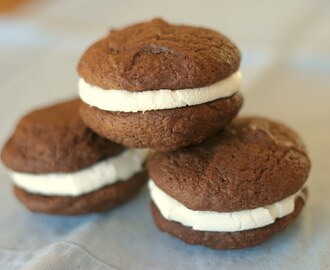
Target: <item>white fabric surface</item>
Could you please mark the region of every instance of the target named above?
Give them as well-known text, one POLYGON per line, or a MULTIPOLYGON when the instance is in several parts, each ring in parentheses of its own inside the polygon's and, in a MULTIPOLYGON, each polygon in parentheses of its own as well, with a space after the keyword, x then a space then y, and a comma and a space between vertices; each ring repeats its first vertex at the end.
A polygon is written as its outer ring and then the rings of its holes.
POLYGON ((330 205, 329 200, 330 180, 330 105, 330 2, 318 0, 266 1, 257 0, 247 1, 148 0, 140 1, 79 0, 43 1, 38 0, 11 15, 0 17, 0 145, 4 143, 21 115, 35 107, 73 96, 77 93, 77 77, 75 68, 80 55, 90 43, 105 34, 109 27, 115 27, 160 15, 171 21, 208 26, 222 31, 231 37, 241 48, 243 55, 242 67, 245 102, 241 115, 260 114, 284 121, 300 132, 308 148, 312 162, 312 170, 309 181, 310 196, 304 211, 295 224, 282 233, 258 247, 236 251, 216 251, 196 246, 189 246, 178 240, 158 231, 153 223, 149 210, 149 197, 145 189, 136 199, 124 206, 104 214, 96 214, 80 217, 57 217, 30 213, 13 197, 10 180, 3 167, 0 167, 1 184, 0 193, 0 269, 189 269, 330 269, 330 205))

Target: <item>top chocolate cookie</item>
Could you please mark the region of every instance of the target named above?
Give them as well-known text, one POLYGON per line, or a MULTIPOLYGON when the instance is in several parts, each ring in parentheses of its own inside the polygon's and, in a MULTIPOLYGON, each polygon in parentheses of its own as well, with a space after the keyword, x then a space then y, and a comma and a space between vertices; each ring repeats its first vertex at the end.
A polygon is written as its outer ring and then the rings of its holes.
POLYGON ((19 172, 32 173, 71 172, 87 167, 103 159, 116 155, 125 149, 120 145, 99 136, 89 129, 82 121, 79 114, 79 110, 81 103, 80 99, 76 99, 48 107, 33 111, 22 118, 19 122, 13 134, 5 145, 1 154, 1 158, 5 165, 12 170, 19 172))
POLYGON ((150 176, 157 186, 170 196, 193 210, 225 212, 238 211, 256 208, 275 203, 297 192, 304 185, 310 170, 310 162, 303 144, 298 135, 283 124, 262 118, 240 118, 233 121, 229 126, 201 144, 166 153, 156 153, 148 162, 150 176))
POLYGON ((88 83, 106 89, 121 89, 135 91, 166 89, 179 89, 203 87, 212 84, 229 76, 239 69, 240 53, 237 47, 225 36, 217 32, 204 28, 179 25, 172 25, 160 19, 155 19, 149 22, 137 24, 117 31, 111 31, 109 35, 92 45, 83 55, 78 65, 78 74, 88 83))

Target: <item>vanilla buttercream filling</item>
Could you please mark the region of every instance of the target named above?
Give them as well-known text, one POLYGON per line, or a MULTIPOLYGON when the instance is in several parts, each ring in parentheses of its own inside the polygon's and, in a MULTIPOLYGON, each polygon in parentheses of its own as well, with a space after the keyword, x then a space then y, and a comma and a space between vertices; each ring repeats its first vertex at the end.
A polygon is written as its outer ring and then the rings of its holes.
POLYGON ((142 166, 148 155, 148 150, 142 149, 128 149, 118 155, 101 161, 91 166, 78 171, 67 173, 57 173, 33 174, 10 171, 11 177, 15 185, 23 189, 28 192, 37 194, 59 196, 77 196, 94 191, 108 185, 114 184, 119 181, 128 181, 133 175, 142 170, 142 166))
POLYGON ((305 195, 301 189, 296 193, 284 199, 267 206, 246 210, 230 212, 202 211, 196 211, 189 209, 175 199, 166 194, 166 193, 156 186, 154 182, 151 179, 148 184, 152 200, 159 210, 164 218, 170 221, 174 221, 180 223, 185 226, 192 227, 193 230, 202 231, 225 232, 234 232, 248 230, 263 227, 268 225, 274 223, 277 218, 281 218, 288 215, 294 211, 295 205, 295 201, 299 196, 305 201, 305 195))
POLYGON ((106 111, 133 112, 169 109, 195 105, 205 103, 219 99, 229 97, 238 92, 241 86, 241 74, 239 70, 228 77, 211 85, 204 87, 188 89, 171 90, 167 89, 153 90, 138 92, 114 89, 104 89, 88 83, 81 77, 79 81, 79 94, 81 99, 86 103, 90 105, 106 111))

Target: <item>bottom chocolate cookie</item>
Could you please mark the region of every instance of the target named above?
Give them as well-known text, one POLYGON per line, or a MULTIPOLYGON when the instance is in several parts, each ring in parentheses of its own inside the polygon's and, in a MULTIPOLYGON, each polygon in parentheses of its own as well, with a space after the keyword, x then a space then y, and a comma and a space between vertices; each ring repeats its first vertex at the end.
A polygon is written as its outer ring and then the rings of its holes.
POLYGON ((115 184, 109 185, 92 192, 82 195, 76 197, 72 196, 44 196, 42 195, 29 193, 14 185, 15 196, 32 211, 51 214, 66 215, 74 215, 85 214, 93 212, 103 212, 126 202, 134 197, 146 181, 147 179, 147 171, 143 171, 136 174, 128 180, 116 182, 115 184))
MULTIPOLYGON (((184 241, 189 244, 206 246, 213 249, 237 249, 255 246, 268 239, 277 233, 285 229, 289 225, 294 222, 297 217, 300 213, 304 205, 304 200, 300 197, 295 200, 295 208, 292 213, 282 218, 276 220, 275 223, 259 228, 244 231, 234 232, 210 232, 193 230, 192 228, 184 226, 179 223, 167 220, 162 215, 155 204, 151 201, 151 210, 156 224, 160 230, 168 233, 184 241)), ((306 195, 306 190, 304 192, 306 195)))
POLYGON ((170 151, 190 145, 200 143, 228 124, 236 115, 241 107, 243 102, 242 94, 238 93, 230 97, 218 99, 210 102, 197 105, 171 109, 157 110, 131 113, 123 112, 114 112, 106 111, 84 104, 81 106, 81 116, 86 125, 101 136, 132 148, 150 148, 157 151, 170 151))

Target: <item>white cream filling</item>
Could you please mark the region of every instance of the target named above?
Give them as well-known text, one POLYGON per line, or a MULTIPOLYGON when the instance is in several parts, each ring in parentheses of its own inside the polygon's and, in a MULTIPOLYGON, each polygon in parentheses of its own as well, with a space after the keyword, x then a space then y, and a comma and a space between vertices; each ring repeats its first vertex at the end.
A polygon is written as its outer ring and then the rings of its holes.
POLYGON ((276 218, 281 218, 288 215, 294 211, 296 197, 300 197, 305 200, 305 194, 300 190, 296 193, 282 200, 270 205, 253 209, 233 212, 200 211, 196 211, 189 209, 156 186, 154 182, 151 179, 148 184, 152 200, 154 202, 164 218, 168 220, 178 222, 185 226, 191 227, 195 230, 200 231, 227 232, 234 232, 253 229, 266 226, 275 222, 276 218))
POLYGON ((174 90, 164 89, 149 91, 136 92, 124 90, 112 89, 104 89, 90 84, 80 77, 79 84, 79 94, 81 99, 86 103, 90 105, 106 111, 132 112, 156 110, 169 109, 188 106, 196 105, 212 101, 221 98, 229 97, 238 92, 241 86, 241 74, 239 70, 227 78, 205 87, 198 88, 174 90))
POLYGON ((78 171, 67 173, 30 174, 11 171, 10 174, 14 184, 28 192, 45 195, 62 196, 77 196, 94 191, 108 185, 113 184, 119 181, 126 181, 142 169, 143 164, 146 159, 149 151, 145 149, 129 149, 116 156, 99 162, 91 166, 78 171))

